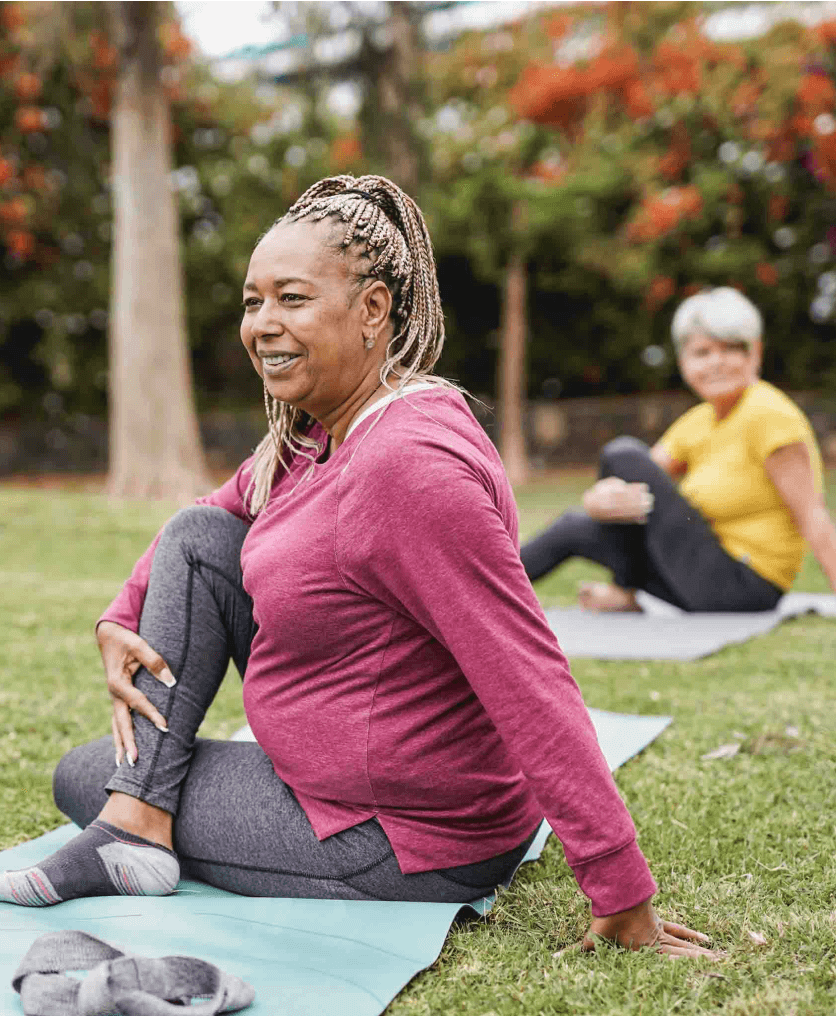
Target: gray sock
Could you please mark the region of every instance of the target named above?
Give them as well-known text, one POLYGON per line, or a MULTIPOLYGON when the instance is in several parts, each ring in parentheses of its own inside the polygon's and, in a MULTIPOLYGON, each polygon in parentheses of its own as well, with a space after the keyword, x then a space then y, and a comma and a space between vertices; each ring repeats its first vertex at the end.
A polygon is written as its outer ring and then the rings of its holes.
POLYGON ((176 855, 167 848, 97 819, 78 836, 40 863, 29 868, 0 874, 0 901, 27 906, 47 906, 73 898, 108 895, 168 895, 179 882, 180 867, 176 855))

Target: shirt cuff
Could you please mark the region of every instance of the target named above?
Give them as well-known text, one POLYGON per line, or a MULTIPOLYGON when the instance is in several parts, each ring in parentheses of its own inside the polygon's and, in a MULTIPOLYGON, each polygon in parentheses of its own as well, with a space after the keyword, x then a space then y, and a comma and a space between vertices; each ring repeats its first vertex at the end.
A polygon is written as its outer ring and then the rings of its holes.
POLYGON ((621 848, 597 858, 574 865, 573 870, 580 888, 590 898, 593 917, 602 917, 630 909, 651 898, 658 889, 637 842, 633 840, 621 848))
POLYGON ((128 617, 112 611, 107 611, 96 621, 95 630, 97 630, 100 624, 106 621, 112 622, 138 634, 138 627, 135 621, 128 617))
POLYGON ((139 623, 144 597, 143 593, 133 587, 127 582, 121 591, 96 622, 96 628, 104 621, 111 621, 138 634, 139 623))

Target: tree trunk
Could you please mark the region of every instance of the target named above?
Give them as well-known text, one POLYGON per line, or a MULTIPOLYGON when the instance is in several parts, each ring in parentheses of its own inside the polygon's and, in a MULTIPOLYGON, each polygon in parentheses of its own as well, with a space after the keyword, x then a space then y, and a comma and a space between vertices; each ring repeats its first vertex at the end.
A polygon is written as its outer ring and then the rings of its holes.
POLYGON ((114 231, 109 349, 109 429, 110 451, 109 493, 118 497, 171 497, 184 502, 210 488, 196 417, 185 320, 178 217, 170 184, 171 156, 169 107, 160 79, 161 57, 157 32, 165 3, 115 2, 108 5, 122 58, 111 123, 114 231))
MULTIPOLYGON (((522 256, 515 251, 510 257, 505 276, 498 367, 499 452, 511 484, 515 486, 528 482, 529 468, 524 436, 524 407, 526 399, 527 277, 526 265, 522 256)), ((515 225, 523 218, 519 205, 514 211, 515 225)))
POLYGON ((411 196, 415 196, 420 183, 421 169, 420 144, 413 127, 421 114, 419 62, 420 58, 419 9, 413 4, 405 2, 391 2, 386 27, 387 40, 382 49, 372 38, 379 26, 367 24, 364 31, 360 63, 363 76, 368 84, 369 94, 362 116, 364 152, 381 161, 387 175, 411 196))

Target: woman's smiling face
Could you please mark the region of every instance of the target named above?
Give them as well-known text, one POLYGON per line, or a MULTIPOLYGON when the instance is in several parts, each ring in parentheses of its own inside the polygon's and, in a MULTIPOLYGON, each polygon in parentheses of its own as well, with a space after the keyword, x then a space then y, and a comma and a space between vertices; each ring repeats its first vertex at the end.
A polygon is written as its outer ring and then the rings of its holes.
POLYGON ((374 308, 369 312, 368 300, 358 296, 346 256, 332 249, 336 225, 327 219, 320 222, 280 222, 259 243, 252 254, 244 287, 244 311, 240 332, 243 344, 272 397, 302 409, 322 422, 334 413, 382 363, 385 340, 371 356, 363 346, 364 328, 374 324, 374 308))
POLYGON ((679 355, 679 369, 685 382, 700 398, 721 408, 727 403, 732 404, 758 376, 762 347, 758 341, 750 346, 743 342, 737 343, 722 342, 702 332, 695 332, 686 342, 679 355))

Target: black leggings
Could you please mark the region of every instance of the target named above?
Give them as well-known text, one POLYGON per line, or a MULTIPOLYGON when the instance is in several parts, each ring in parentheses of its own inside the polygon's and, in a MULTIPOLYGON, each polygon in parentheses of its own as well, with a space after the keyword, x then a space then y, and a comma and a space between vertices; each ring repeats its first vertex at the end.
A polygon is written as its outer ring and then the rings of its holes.
POLYGON ((138 757, 135 767, 115 767, 113 742, 110 736, 71 751, 58 765, 53 782, 56 805, 81 827, 88 825, 105 805, 108 790, 122 792, 174 813, 174 844, 184 874, 230 891, 253 896, 465 902, 484 895, 511 878, 537 830, 511 851, 473 864, 403 875, 381 824, 374 818, 319 841, 292 790, 277 776, 268 757, 256 743, 207 740, 194 737, 232 658, 243 674, 255 630, 251 602, 242 585, 240 554, 246 528, 240 520, 219 507, 198 506, 180 511, 165 528, 156 550, 140 624, 140 634, 167 662, 178 681, 170 690, 140 668, 134 682, 168 721, 170 733, 162 733, 141 715, 133 715, 138 757))
POLYGON ((600 477, 616 476, 628 482, 645 482, 654 496, 654 506, 645 524, 603 523, 581 512, 567 512, 521 549, 522 562, 531 581, 538 579, 571 557, 583 557, 612 569, 614 582, 623 588, 643 590, 684 610, 695 612, 754 612, 774 609, 784 592, 725 551, 705 518, 683 498, 668 475, 651 459, 647 445, 632 437, 620 437, 606 444, 600 456, 600 477))

